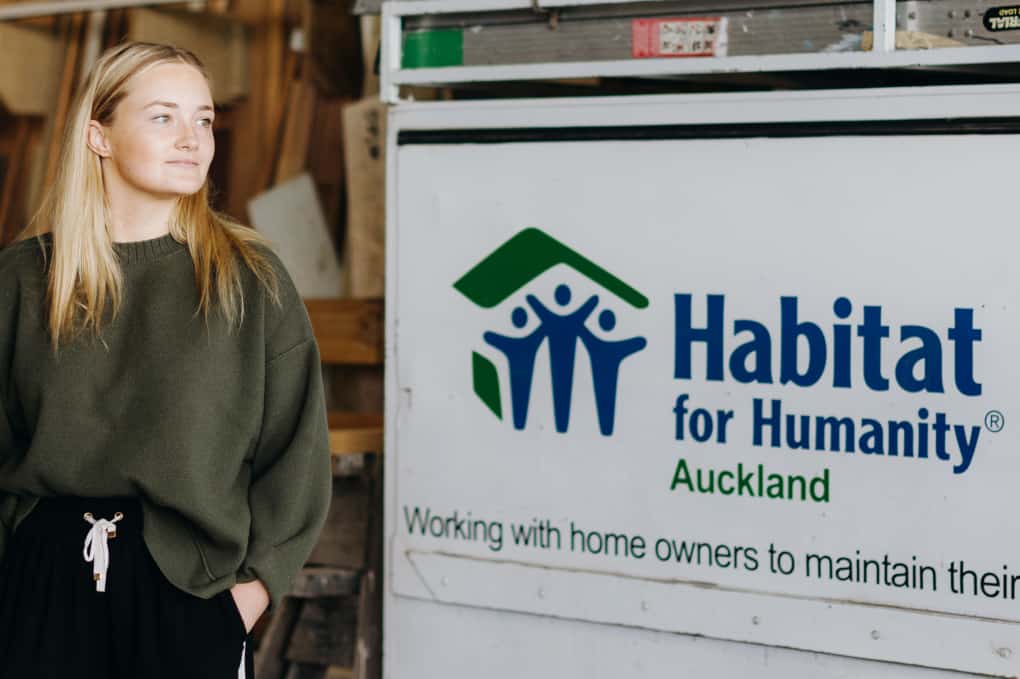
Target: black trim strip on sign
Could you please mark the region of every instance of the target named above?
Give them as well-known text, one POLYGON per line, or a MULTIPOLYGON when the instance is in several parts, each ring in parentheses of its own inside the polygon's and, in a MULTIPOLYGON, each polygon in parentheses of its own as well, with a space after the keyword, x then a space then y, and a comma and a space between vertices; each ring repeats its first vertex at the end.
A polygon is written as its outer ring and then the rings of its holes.
POLYGON ((549 127, 497 128, 425 130, 403 129, 397 135, 397 145, 494 144, 537 142, 616 141, 749 138, 754 137, 788 138, 838 136, 868 136, 1004 134, 1020 134, 1020 117, 998 117, 859 121, 834 121, 668 125, 549 127))

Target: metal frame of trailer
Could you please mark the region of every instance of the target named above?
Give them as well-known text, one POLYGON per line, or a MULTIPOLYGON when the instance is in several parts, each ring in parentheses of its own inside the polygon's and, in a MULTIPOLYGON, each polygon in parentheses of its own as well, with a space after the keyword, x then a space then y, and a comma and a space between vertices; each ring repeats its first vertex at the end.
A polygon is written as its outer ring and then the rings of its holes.
POLYGON ((671 78, 707 75, 826 71, 841 69, 965 69, 1003 73, 1010 79, 1020 72, 1020 30, 991 30, 987 13, 1007 9, 996 0, 883 0, 848 2, 789 0, 698 0, 675 1, 621 0, 611 3, 598 0, 404 0, 382 3, 381 97, 389 103, 399 102, 401 86, 439 86, 593 78, 671 78), (635 55, 634 22, 690 22, 707 17, 725 32, 725 47, 706 57, 677 53, 666 56, 635 55), (456 42, 456 58, 430 63, 429 58, 408 60, 410 41, 443 33, 456 42))

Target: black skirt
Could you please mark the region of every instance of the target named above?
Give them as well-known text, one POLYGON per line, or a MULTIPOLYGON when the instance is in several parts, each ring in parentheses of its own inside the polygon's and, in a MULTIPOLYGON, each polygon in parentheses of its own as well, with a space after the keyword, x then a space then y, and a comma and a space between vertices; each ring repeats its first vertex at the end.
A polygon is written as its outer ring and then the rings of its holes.
POLYGON ((250 636, 228 589, 207 600, 187 593, 170 583, 158 568, 142 538, 141 504, 134 498, 57 498, 43 498, 21 523, 8 543, 0 565, 0 679, 65 679, 72 676, 87 679, 253 679, 250 636), (87 521, 86 512, 96 522, 118 518, 112 525, 87 521), (90 552, 91 562, 85 559, 84 551, 90 552))

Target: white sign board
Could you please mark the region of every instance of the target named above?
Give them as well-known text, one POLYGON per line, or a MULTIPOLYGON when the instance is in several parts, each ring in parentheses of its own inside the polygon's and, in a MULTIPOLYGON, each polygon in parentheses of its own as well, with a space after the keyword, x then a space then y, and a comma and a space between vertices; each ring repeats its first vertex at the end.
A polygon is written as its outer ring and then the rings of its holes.
POLYGON ((906 121, 756 126, 752 108, 727 126, 683 129, 684 106, 677 106, 677 127, 587 128, 582 136, 567 124, 545 130, 404 132, 392 168, 397 207, 391 229, 392 355, 389 518, 393 591, 400 596, 694 634, 925 666, 1012 676, 1020 665, 1020 518, 1013 489, 1020 475, 1020 362, 1020 281, 1015 203, 1020 131, 961 135, 959 123, 938 127, 906 121))

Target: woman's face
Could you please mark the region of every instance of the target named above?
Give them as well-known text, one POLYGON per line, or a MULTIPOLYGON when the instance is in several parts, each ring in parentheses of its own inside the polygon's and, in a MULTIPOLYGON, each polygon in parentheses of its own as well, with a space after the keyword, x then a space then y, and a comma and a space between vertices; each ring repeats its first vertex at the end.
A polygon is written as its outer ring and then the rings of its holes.
POLYGON ((198 70, 186 64, 165 62, 134 76, 127 82, 127 94, 116 106, 112 124, 104 127, 93 121, 89 131, 89 146, 104 159, 104 172, 109 180, 121 182, 136 190, 162 199, 195 193, 203 186, 214 152, 212 128, 214 114, 211 95, 206 80, 198 70))

